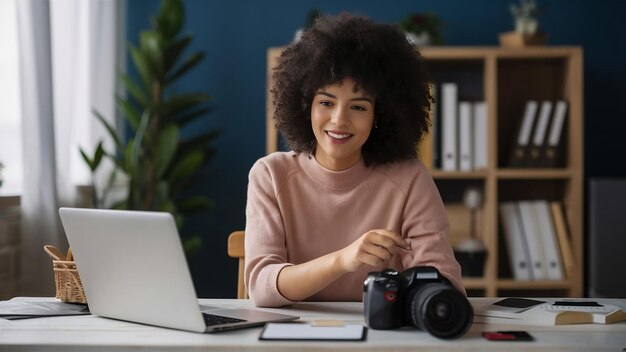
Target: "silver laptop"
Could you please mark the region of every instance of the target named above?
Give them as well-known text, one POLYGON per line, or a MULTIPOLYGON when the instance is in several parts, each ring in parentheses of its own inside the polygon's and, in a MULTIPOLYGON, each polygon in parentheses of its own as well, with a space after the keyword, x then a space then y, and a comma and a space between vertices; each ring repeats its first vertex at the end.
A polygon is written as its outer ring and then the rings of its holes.
POLYGON ((173 217, 170 213, 90 209, 60 208, 59 212, 67 238, 72 249, 91 314, 122 320, 170 328, 199 332, 212 332, 261 325, 267 322, 295 320, 296 316, 271 313, 258 310, 199 306, 195 291, 173 217))

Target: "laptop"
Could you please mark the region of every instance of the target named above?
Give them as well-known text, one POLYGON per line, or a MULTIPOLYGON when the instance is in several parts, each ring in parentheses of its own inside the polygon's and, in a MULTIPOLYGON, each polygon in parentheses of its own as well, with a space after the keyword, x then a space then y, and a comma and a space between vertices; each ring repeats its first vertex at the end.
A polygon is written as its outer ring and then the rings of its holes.
POLYGON ((280 322, 298 319, 300 317, 248 309, 240 309, 199 305, 180 239, 173 216, 168 213, 158 212, 66 208, 59 208, 59 214, 77 266, 91 313, 103 317, 169 328, 198 332, 214 332, 262 325, 268 322, 280 322))

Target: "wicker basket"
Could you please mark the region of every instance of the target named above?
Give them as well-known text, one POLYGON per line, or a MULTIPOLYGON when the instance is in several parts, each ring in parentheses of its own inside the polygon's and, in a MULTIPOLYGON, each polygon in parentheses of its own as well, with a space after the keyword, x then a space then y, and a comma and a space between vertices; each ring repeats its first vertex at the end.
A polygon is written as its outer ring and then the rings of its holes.
POLYGON ((55 248, 51 246, 45 246, 44 249, 53 259, 53 268, 56 290, 56 298, 57 298, 64 302, 73 303, 87 303, 82 284, 76 265, 74 261, 58 260, 56 259, 67 259, 59 256, 55 248), (50 251, 50 247, 54 248, 54 251, 50 251))

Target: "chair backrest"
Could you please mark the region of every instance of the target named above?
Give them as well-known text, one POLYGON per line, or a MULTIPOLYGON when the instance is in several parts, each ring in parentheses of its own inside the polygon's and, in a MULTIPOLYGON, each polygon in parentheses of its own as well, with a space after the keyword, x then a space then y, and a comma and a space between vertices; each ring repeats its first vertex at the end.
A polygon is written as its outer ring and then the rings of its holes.
POLYGON ((245 256, 244 243, 245 234, 244 231, 234 231, 229 235, 228 240, 228 255, 233 258, 238 258, 239 262, 238 267, 238 278, 237 299, 244 299, 248 298, 247 290, 245 286, 244 277, 245 256))

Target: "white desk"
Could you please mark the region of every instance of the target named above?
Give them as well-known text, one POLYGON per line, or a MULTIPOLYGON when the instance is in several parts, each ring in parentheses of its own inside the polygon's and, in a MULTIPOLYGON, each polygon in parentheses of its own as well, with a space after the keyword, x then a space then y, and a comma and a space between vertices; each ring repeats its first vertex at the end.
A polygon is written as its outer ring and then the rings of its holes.
MULTIPOLYGON (((146 351, 319 351, 351 350, 356 351, 485 351, 499 350, 516 351, 524 350, 553 351, 626 351, 626 322, 607 325, 590 324, 546 327, 512 325, 506 326, 500 325, 474 324, 468 333, 459 339, 449 341, 437 339, 422 331, 410 329, 381 331, 369 329, 366 342, 319 342, 257 341, 262 327, 208 334, 201 334, 154 327, 90 316, 56 317, 9 321, 0 318, 0 351, 146 351), (532 342, 492 342, 481 338, 481 332, 488 330, 528 330, 536 339, 532 342)), ((340 319, 349 322, 363 323, 362 303, 301 303, 290 308, 265 310, 301 316, 301 320, 340 319)), ((237 307, 254 307, 250 300, 229 300, 203 299, 201 304, 237 307)))

